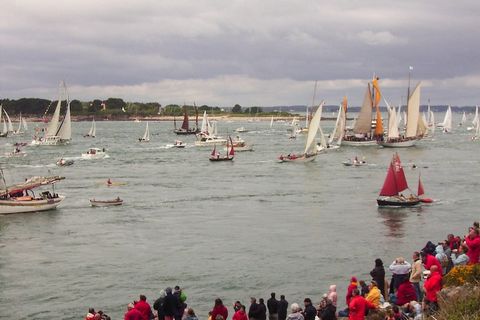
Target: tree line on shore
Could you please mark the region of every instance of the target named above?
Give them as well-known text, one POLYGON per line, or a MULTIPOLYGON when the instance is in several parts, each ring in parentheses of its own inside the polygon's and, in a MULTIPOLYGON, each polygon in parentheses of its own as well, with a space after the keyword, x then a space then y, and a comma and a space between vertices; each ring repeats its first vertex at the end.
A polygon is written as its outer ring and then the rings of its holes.
MULTIPOLYGON (((171 104, 164 106, 157 102, 149 102, 145 103, 139 102, 126 102, 120 98, 109 98, 105 100, 96 99, 88 102, 76 100, 70 101, 71 114, 74 116, 90 115, 105 116, 123 116, 127 117, 132 116, 182 116, 186 110, 190 116, 194 116, 198 110, 199 113, 207 112, 214 115, 231 114, 242 116, 268 115, 272 114, 284 116, 291 115, 287 112, 264 112, 261 107, 255 106, 245 108, 237 104, 229 108, 221 108, 217 106, 212 106, 204 105, 200 106, 171 104)), ((53 113, 58 101, 38 98, 22 98, 17 100, 7 99, 0 100, 0 103, 7 112, 11 115, 16 115, 20 113, 33 116, 41 116, 53 113)), ((66 106, 66 101, 62 101, 62 107, 66 106)))

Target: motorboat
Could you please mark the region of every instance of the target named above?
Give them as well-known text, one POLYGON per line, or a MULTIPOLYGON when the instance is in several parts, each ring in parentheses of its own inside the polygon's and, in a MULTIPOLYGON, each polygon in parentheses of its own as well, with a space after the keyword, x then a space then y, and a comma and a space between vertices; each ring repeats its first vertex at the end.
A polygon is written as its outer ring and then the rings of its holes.
POLYGON ((62 158, 60 159, 56 162, 57 167, 58 166, 69 166, 74 164, 74 160, 72 159, 68 159, 62 158))
POLYGON ((86 153, 82 153, 82 155, 81 155, 83 159, 101 159, 109 157, 106 153, 105 150, 105 148, 102 149, 98 148, 89 148, 89 149, 86 153))

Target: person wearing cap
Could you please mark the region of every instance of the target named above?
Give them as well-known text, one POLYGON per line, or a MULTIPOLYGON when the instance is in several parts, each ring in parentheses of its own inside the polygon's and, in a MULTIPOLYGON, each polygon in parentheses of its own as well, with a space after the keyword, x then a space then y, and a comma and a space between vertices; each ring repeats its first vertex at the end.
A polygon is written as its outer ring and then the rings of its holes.
POLYGON ((378 287, 376 282, 373 280, 372 280, 369 286, 369 291, 365 298, 368 301, 377 307, 379 307, 381 298, 381 293, 378 287))
POLYGON ((124 316, 124 320, 143 320, 142 315, 135 307, 133 303, 129 303, 127 306, 127 311, 124 316))
POLYGON ((271 298, 267 300, 267 305, 269 316, 269 320, 278 320, 278 305, 279 301, 275 298, 275 292, 272 292, 271 294, 271 298))
MULTIPOLYGON (((393 274, 392 278, 393 282, 392 286, 395 291, 398 290, 398 286, 406 279, 408 279, 411 266, 403 257, 397 257, 392 263, 389 267, 389 269, 392 273, 393 274)), ((392 293, 392 288, 391 291, 392 294, 394 291, 392 293)))
POLYGON ((317 311, 315 307, 312 304, 312 302, 310 298, 305 298, 304 301, 304 312, 303 312, 305 320, 315 320, 316 314, 317 316, 317 311))

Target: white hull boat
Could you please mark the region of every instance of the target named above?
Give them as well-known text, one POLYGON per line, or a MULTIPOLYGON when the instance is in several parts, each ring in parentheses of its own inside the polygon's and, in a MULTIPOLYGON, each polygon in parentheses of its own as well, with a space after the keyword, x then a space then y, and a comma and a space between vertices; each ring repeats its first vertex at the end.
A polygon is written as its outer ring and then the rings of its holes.
POLYGON ((389 148, 404 148, 414 146, 418 140, 416 139, 410 139, 412 140, 394 141, 379 141, 378 144, 384 147, 389 148))
POLYGON ((204 137, 199 140, 195 141, 195 146, 200 146, 198 147, 207 146, 221 145, 225 145, 227 144, 227 140, 223 138, 217 137, 204 137))
POLYGON ((105 152, 104 149, 95 148, 91 148, 86 152, 88 153, 82 153, 82 158, 85 159, 91 160, 92 159, 101 159, 109 157, 105 152))
POLYGON ((357 141, 353 140, 342 140, 342 145, 347 146, 375 146, 377 145, 377 141, 375 140, 361 140, 357 141))
POLYGON ((43 199, 39 199, 28 197, 13 198, 6 200, 0 200, 0 214, 10 214, 19 213, 36 212, 49 210, 54 209, 66 198, 60 195, 53 198, 43 199))
POLYGON ((111 200, 97 200, 94 198, 95 199, 90 199, 90 203, 92 207, 101 207, 118 206, 123 204, 123 200, 119 198, 111 200))

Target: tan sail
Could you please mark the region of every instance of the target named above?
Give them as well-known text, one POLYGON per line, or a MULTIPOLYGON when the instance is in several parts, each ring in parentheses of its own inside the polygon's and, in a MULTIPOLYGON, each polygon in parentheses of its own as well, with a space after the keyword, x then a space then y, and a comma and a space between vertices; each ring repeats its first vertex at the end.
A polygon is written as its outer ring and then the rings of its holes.
POLYGON ((421 83, 418 83, 413 92, 410 96, 408 100, 407 109, 407 126, 405 136, 408 138, 417 136, 417 129, 419 120, 420 98, 420 91, 421 83))
POLYGON ((370 84, 368 84, 361 109, 356 121, 355 126, 353 130, 355 134, 367 134, 371 132, 372 105, 372 99, 370 87, 370 84))

